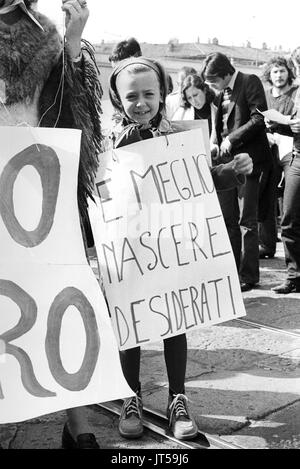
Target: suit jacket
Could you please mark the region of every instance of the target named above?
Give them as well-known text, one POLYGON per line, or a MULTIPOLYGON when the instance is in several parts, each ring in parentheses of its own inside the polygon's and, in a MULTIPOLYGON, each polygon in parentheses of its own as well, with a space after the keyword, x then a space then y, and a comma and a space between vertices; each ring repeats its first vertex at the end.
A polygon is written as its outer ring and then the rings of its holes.
MULTIPOLYGON (((265 129, 264 117, 256 110, 265 111, 267 108, 266 98, 263 86, 259 78, 255 75, 250 75, 238 72, 234 85, 229 105, 227 122, 228 132, 228 137, 232 145, 231 154, 231 159, 236 154, 244 152, 249 154, 253 161, 253 174, 257 173, 266 168, 271 164, 271 155, 265 129)), ((214 134, 211 139, 220 146, 222 139, 223 122, 222 121, 222 106, 223 92, 218 96, 216 104, 217 106, 214 134)))

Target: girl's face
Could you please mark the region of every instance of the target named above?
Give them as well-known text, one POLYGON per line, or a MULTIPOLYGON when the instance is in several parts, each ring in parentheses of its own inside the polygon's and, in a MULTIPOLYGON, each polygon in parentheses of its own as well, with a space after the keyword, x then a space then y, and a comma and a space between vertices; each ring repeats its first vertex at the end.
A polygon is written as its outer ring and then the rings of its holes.
POLYGON ((116 80, 116 85, 123 108, 127 116, 137 123, 145 125, 147 124, 155 117, 159 110, 159 106, 162 101, 160 90, 160 86, 158 77, 154 70, 144 71, 133 73, 125 69, 120 72, 116 80))
POLYGON ((185 90, 185 92, 186 98, 189 103, 192 106, 197 109, 202 109, 205 104, 206 100, 206 97, 204 92, 198 88, 194 86, 191 86, 185 90))

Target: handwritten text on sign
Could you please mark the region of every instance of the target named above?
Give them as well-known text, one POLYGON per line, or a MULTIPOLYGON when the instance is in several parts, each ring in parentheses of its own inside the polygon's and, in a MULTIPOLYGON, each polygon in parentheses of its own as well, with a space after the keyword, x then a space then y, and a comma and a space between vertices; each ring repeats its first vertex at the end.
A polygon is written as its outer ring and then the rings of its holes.
POLYGON ((205 148, 201 130, 197 129, 137 143, 105 154, 96 180, 95 203, 90 203, 90 212, 94 235, 104 286, 120 350, 179 334, 194 328, 220 323, 245 314, 235 264, 213 181, 205 157, 205 148))
POLYGON ((1 153, 0 161, 0 324, 0 423, 19 421, 62 409, 123 397, 131 394, 121 372, 118 353, 105 303, 97 282, 86 260, 77 207, 77 175, 79 155, 80 131, 46 129, 0 128, 1 153))

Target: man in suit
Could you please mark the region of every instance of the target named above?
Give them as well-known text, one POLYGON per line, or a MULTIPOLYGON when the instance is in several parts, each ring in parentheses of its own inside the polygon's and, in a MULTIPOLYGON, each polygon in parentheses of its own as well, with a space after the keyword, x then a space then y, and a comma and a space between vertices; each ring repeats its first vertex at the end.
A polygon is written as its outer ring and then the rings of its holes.
POLYGON ((227 56, 220 53, 211 53, 204 61, 202 73, 206 82, 216 90, 220 92, 216 103, 217 107, 214 130, 211 141, 218 146, 218 157, 216 163, 231 161, 237 153, 248 153, 253 161, 253 171, 251 175, 247 176, 245 184, 232 190, 224 191, 218 194, 222 211, 230 239, 240 279, 242 291, 250 290, 259 283, 259 252, 258 229, 258 210, 259 182, 262 170, 268 167, 271 163, 270 151, 265 129, 264 116, 258 111, 265 111, 267 106, 264 88, 259 78, 255 75, 249 75, 235 70, 227 56))

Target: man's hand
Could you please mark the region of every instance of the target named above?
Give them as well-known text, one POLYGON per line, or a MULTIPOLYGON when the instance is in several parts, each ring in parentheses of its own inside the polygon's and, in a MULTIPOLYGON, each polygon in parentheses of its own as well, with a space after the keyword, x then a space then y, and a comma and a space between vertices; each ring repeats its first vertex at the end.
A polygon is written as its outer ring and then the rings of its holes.
POLYGON ((294 119, 291 119, 289 123, 291 129, 293 133, 299 133, 300 131, 300 119, 298 118, 294 119))
POLYGON ((230 153, 232 146, 232 145, 228 137, 226 137, 221 144, 220 148, 221 154, 226 154, 230 153))
POLYGON ((76 58, 80 55, 81 51, 81 38, 84 28, 89 16, 89 11, 87 7, 87 2, 84 0, 62 0, 62 9, 66 14, 66 33, 65 33, 67 48, 72 59, 76 58))
POLYGON ((250 175, 252 173, 253 169, 253 163, 252 159, 249 155, 248 153, 241 153, 237 155, 233 158, 232 164, 233 168, 236 174, 250 175))
POLYGON ((264 120, 266 128, 269 129, 272 127, 272 122, 268 119, 265 117, 264 120))

